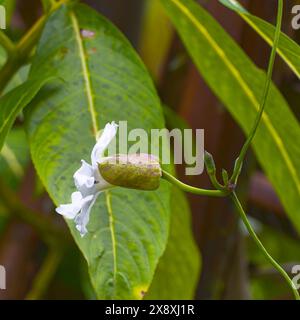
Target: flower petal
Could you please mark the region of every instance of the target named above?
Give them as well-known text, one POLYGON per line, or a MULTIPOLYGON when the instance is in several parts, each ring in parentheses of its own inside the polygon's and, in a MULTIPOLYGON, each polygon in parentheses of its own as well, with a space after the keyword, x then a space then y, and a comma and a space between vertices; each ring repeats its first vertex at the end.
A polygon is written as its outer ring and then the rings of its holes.
POLYGON ((118 126, 114 121, 110 123, 107 123, 101 135, 93 149, 91 155, 92 167, 96 167, 104 153, 110 143, 114 138, 116 135, 118 126))
POLYGON ((79 202, 81 202, 82 198, 83 199, 82 195, 78 190, 77 192, 73 192, 71 196, 72 203, 79 202))
POLYGON ((97 198, 97 196, 101 193, 99 192, 89 201, 85 202, 85 203, 82 208, 80 214, 77 215, 75 219, 76 227, 76 228, 80 233, 81 237, 83 237, 88 231, 86 227, 89 221, 90 213, 91 210, 97 198))
POLYGON ((104 129, 100 138, 99 138, 92 151, 91 156, 92 166, 83 160, 81 160, 82 164, 80 168, 73 175, 75 185, 78 191, 73 193, 72 194, 72 203, 68 204, 63 204, 56 208, 57 212, 69 219, 74 219, 77 229, 83 237, 88 232, 86 227, 88 223, 91 209, 94 204, 99 193, 103 190, 113 186, 103 179, 99 172, 98 163, 103 160, 103 155, 108 146, 117 134, 118 125, 114 122, 106 124, 104 129))
POLYGON ((74 192, 71 197, 72 199, 72 203, 68 204, 63 204, 56 208, 56 212, 64 216, 65 218, 70 219, 74 219, 77 215, 82 209, 85 204, 92 201, 94 197, 93 195, 88 196, 84 198, 83 198, 81 193, 79 192, 74 192))
POLYGON ((56 208, 56 212, 62 215, 68 219, 74 219, 77 214, 78 214, 82 207, 82 203, 81 205, 82 200, 82 196, 80 192, 73 192, 71 198, 72 196, 72 203, 68 204, 63 204, 56 208))
POLYGON ((81 208, 76 205, 72 204, 63 204, 56 208, 56 212, 62 215, 68 219, 74 219, 76 215, 77 215, 81 208))
POLYGON ((94 174, 92 166, 83 160, 81 160, 82 165, 81 166, 74 174, 73 176, 75 184, 75 185, 79 191, 82 186, 89 188, 90 188, 94 185, 95 181, 94 174))

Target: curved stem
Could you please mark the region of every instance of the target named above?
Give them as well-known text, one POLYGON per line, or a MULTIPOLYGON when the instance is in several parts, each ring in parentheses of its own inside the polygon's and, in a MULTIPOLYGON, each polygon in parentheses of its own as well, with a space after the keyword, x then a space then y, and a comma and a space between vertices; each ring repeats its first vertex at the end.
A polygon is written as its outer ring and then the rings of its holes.
POLYGON ((210 180, 213 186, 218 190, 224 190, 226 189, 224 185, 223 187, 222 183, 221 185, 217 179, 217 178, 215 174, 212 174, 208 173, 210 180))
POLYGON ((259 248, 265 256, 269 262, 273 265, 284 278, 289 286, 292 290, 293 293, 296 300, 300 300, 300 297, 298 292, 289 276, 286 272, 272 257, 265 248, 259 239, 252 227, 242 206, 236 194, 236 193, 233 192, 230 196, 232 199, 242 220, 244 223, 250 235, 253 239, 259 248))
POLYGON ((218 190, 210 190, 202 189, 195 187, 190 186, 180 181, 173 176, 167 172, 163 170, 162 173, 162 178, 163 178, 179 188, 180 189, 186 192, 187 192, 200 195, 216 197, 224 197, 228 195, 228 193, 224 191, 225 192, 218 190))
POLYGON ((283 10, 283 0, 278 0, 278 9, 276 27, 273 45, 269 62, 266 81, 265 84, 261 103, 259 112, 257 115, 255 122, 247 139, 241 150, 239 157, 237 159, 233 174, 230 180, 232 183, 236 184, 238 177, 239 176, 244 159, 254 137, 261 120, 264 111, 268 96, 272 79, 273 70, 278 46, 279 42, 282 22, 283 10))

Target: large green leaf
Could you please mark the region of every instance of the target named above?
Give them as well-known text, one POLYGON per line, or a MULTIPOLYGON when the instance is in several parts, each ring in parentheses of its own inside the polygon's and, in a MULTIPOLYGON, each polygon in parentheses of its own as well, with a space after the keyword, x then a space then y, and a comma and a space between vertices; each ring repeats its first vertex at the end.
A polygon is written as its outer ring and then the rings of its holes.
MULTIPOLYGON (((251 14, 236 0, 218 0, 223 4, 236 12, 269 44, 272 46, 275 32, 275 27, 262 19, 251 14)), ((280 38, 278 47, 277 52, 299 78, 300 78, 300 46, 294 41, 282 32, 280 38)))
POLYGON ((4 143, 5 139, 15 120, 18 115, 31 101, 33 99, 44 84, 49 81, 49 77, 44 77, 42 78, 32 79, 17 87, 16 88, 0 98, 0 151, 4 143))
MULTIPOLYGON (((47 87, 31 107, 28 117, 28 131, 32 156, 38 172, 50 195, 56 204, 70 202, 70 193, 74 191, 73 174, 80 165, 80 158, 90 162, 90 153, 95 141, 96 132, 108 122, 113 121, 128 120, 128 130, 136 127, 143 128, 149 132, 151 128, 164 128, 163 112, 152 82, 143 64, 126 39, 110 22, 91 9, 83 5, 64 5, 49 18, 42 35, 32 65, 31 76, 45 73, 48 69, 55 70, 63 81, 47 87)), ((168 236, 170 186, 163 182, 157 192, 146 192, 116 188, 101 194, 93 208, 88 226, 89 233, 81 239, 72 221, 68 221, 73 236, 88 262, 91 282, 99 299, 141 299, 151 283, 158 262, 165 249, 168 236)))
MULTIPOLYGON (((178 31, 201 74, 213 91, 217 95, 246 133, 250 131, 259 108, 266 75, 254 65, 254 64, 235 42, 208 12, 191 0, 161 0, 166 10, 178 31)), ((261 123, 254 141, 254 147, 257 157, 277 192, 289 216, 299 231, 300 225, 299 203, 300 199, 300 144, 300 126, 279 91, 272 85, 267 103, 266 110, 263 115, 261 123)))
POLYGON ((166 250, 160 261, 148 294, 146 295, 146 299, 161 300, 188 300, 193 299, 200 270, 200 257, 199 252, 192 235, 191 226, 191 215, 188 203, 185 196, 180 190, 173 188, 171 197, 172 209, 171 221, 169 238, 166 250))

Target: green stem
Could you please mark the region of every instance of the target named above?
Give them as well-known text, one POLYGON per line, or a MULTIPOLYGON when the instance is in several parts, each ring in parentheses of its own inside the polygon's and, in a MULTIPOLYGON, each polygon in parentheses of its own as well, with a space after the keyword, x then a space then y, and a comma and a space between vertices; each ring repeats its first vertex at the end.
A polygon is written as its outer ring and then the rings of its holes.
POLYGON ((49 12, 41 17, 34 25, 15 46, 14 50, 9 56, 6 62, 0 72, 0 93, 2 93, 4 89, 9 82, 13 76, 23 65, 27 63, 31 53, 39 39, 41 33, 45 23, 50 14, 56 10, 64 3, 68 2, 68 0, 62 0, 55 3, 49 12))
POLYGON ((0 31, 0 43, 2 46, 6 51, 8 55, 14 52, 15 50, 15 46, 13 42, 9 39, 3 31, 0 31))
POLYGON ((252 227, 242 206, 236 194, 236 193, 233 192, 230 196, 232 199, 242 220, 244 223, 249 233, 259 248, 267 259, 278 271, 284 278, 289 286, 292 290, 293 293, 296 300, 300 300, 300 297, 298 292, 289 276, 286 272, 272 257, 265 248, 259 239, 252 227))
POLYGON ((228 195, 228 193, 224 191, 216 190, 210 190, 202 189, 190 186, 180 181, 167 172, 163 170, 162 173, 162 178, 163 178, 179 188, 180 189, 186 192, 187 192, 200 195, 216 197, 224 197, 228 195))
POLYGON ((44 11, 44 12, 48 12, 51 8, 52 7, 55 5, 56 1, 54 0, 41 0, 44 11))
POLYGON ((226 190, 226 187, 220 184, 216 176, 216 168, 215 163, 213 157, 209 152, 205 151, 204 158, 205 165, 207 173, 213 186, 218 190, 226 190))
POLYGON ((45 20, 45 17, 42 17, 29 31, 20 41, 16 46, 16 50, 9 55, 7 60, 0 72, 0 92, 2 92, 13 76, 23 65, 27 63, 29 57, 33 49, 37 42, 45 20))
POLYGON ((41 31, 45 21, 45 17, 42 17, 28 32, 20 41, 16 46, 15 51, 10 55, 9 55, 7 60, 0 72, 0 92, 2 92, 13 76, 20 68, 22 66, 27 62, 30 54, 37 42, 41 31))
POLYGON ((62 258, 63 252, 60 248, 51 248, 50 251, 46 257, 41 268, 39 272, 34 280, 33 285, 31 291, 27 294, 26 299, 29 300, 37 300, 43 298, 44 295, 52 279, 55 274, 60 262, 62 258))
POLYGON ((226 190, 225 186, 223 186, 223 185, 218 182, 220 181, 218 181, 215 173, 213 174, 208 173, 210 180, 213 186, 218 190, 226 190))
POLYGON ((232 183, 236 184, 243 164, 244 159, 254 137, 261 120, 266 104, 269 92, 272 79, 273 70, 278 46, 279 42, 281 29, 283 12, 283 0, 278 0, 278 9, 276 27, 273 45, 269 61, 266 81, 265 83, 262 100, 260 105, 260 109, 257 115, 255 122, 245 143, 242 148, 239 156, 237 159, 233 174, 230 180, 232 183))

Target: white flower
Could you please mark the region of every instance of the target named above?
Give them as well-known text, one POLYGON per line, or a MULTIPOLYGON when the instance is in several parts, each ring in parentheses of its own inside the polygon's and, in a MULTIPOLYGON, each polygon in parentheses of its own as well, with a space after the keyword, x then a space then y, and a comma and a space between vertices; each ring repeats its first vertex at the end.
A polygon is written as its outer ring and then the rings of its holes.
POLYGON ((93 198, 93 195, 88 196, 84 198, 83 198, 81 193, 79 192, 73 192, 71 197, 72 199, 72 203, 70 204, 60 205, 56 210, 58 213, 63 215, 67 218, 70 219, 74 219, 81 209, 85 204, 90 202, 93 198))
POLYGON ((106 160, 107 158, 102 156, 110 143, 116 135, 118 126, 113 122, 106 125, 101 136, 95 145, 91 153, 91 160, 92 166, 83 160, 81 160, 82 165, 73 175, 75 185, 78 191, 72 193, 71 197, 72 203, 68 204, 63 204, 56 208, 56 212, 64 216, 68 219, 74 219, 76 226, 82 237, 88 232, 86 227, 89 221, 89 217, 91 209, 95 202, 100 192, 113 186, 103 179, 100 174, 98 168, 98 164, 106 160))

